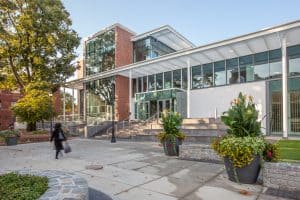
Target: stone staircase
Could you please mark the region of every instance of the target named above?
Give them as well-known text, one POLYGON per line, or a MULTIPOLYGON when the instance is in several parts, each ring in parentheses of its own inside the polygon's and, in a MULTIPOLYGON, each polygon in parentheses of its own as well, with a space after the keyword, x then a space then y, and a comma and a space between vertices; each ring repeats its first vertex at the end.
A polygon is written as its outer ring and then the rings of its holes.
MULTIPOLYGON (((185 143, 210 143, 213 138, 226 133, 226 127, 219 119, 209 118, 192 118, 188 119, 184 119, 182 125, 181 129, 186 135, 185 143)), ((144 121, 132 121, 125 126, 117 128, 116 132, 116 136, 119 140, 142 141, 158 141, 156 135, 161 132, 163 129, 161 121, 156 119, 146 122, 144 121)), ((97 136, 94 138, 101 139, 107 139, 111 137, 111 132, 105 135, 97 136)))

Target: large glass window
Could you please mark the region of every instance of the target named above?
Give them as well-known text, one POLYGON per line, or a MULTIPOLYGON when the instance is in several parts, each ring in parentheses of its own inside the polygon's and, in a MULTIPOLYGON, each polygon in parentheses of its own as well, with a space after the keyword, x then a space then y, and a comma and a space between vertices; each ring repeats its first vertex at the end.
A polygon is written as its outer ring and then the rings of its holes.
POLYGON ((172 87, 172 72, 165 72, 164 75, 164 89, 168 89, 172 87))
POLYGON ((216 83, 213 83, 217 86, 221 85, 225 85, 226 83, 226 76, 225 65, 225 61, 218 61, 220 62, 215 62, 214 65, 214 82, 216 83))
POLYGON ((144 76, 143 79, 143 92, 147 92, 148 88, 147 85, 148 87, 147 80, 147 76, 144 76))
POLYGON ((173 71, 173 88, 181 88, 181 69, 173 71))
POLYGON ((161 74, 156 74, 156 90, 160 90, 163 89, 163 73, 159 73, 161 74))
POLYGON ((174 52, 176 51, 165 44, 150 36, 144 39, 136 41, 133 44, 133 54, 134 62, 136 62, 150 59, 163 55, 174 52))
POLYGON ((300 73, 300 45, 295 45, 297 46, 292 46, 287 48, 287 52, 289 61, 289 74, 292 75, 299 75, 300 73))
POLYGON ((112 86, 114 82, 114 77, 109 77, 111 78, 107 78, 99 80, 91 81, 87 83, 87 123, 90 124, 98 124, 104 121, 111 120, 111 99, 112 99, 114 95, 113 91, 112 86))
POLYGON ((269 75, 269 71, 268 56, 268 52, 264 52, 260 53, 254 54, 254 80, 262 80, 266 79, 269 75))
POLYGON ((202 76, 202 67, 200 66, 196 66, 192 67, 192 87, 193 89, 198 88, 202 88, 203 79, 202 76))
POLYGON ((275 50, 269 51, 269 59, 270 73, 270 77, 272 78, 276 77, 280 77, 282 73, 282 65, 281 58, 282 56, 281 49, 277 49, 275 50))
POLYGON ((87 75, 91 75, 97 73, 106 71, 114 68, 115 54, 115 32, 114 30, 110 30, 98 36, 97 37, 93 39, 86 42, 85 55, 86 76, 87 75))
POLYGON ((202 66, 203 80, 203 87, 209 87, 213 86, 213 63, 208 63, 210 64, 205 64, 202 66))
POLYGON ((227 84, 231 84, 238 83, 238 77, 239 79, 238 74, 239 74, 238 71, 238 60, 237 58, 233 58, 233 59, 226 60, 226 64, 227 78, 227 84))
POLYGON ((253 60, 253 56, 251 55, 247 56, 244 56, 239 58, 240 72, 240 83, 249 82, 254 80, 254 75, 253 60))
POLYGON ((187 78, 188 80, 187 73, 187 68, 183 68, 185 69, 182 69, 182 87, 183 89, 187 89, 187 78))
POLYGON ((155 90, 155 75, 152 75, 148 76, 148 88, 149 86, 148 90, 151 91, 155 90))

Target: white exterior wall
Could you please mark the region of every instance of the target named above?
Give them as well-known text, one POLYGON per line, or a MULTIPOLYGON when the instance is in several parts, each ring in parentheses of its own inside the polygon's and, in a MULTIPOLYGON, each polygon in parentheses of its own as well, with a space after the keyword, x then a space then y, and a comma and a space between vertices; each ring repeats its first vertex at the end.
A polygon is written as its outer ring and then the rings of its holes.
MULTIPOLYGON (((266 81, 258 81, 260 82, 247 83, 230 85, 204 89, 196 89, 190 91, 190 118, 215 117, 215 112, 217 113, 217 117, 220 117, 224 111, 228 110, 231 101, 238 96, 239 92, 242 92, 243 94, 250 95, 254 97, 254 101, 257 105, 257 107, 260 113, 259 119, 262 119, 266 114, 266 81)), ((262 127, 266 128, 266 118, 263 119, 262 127)), ((261 130, 265 133, 265 128, 261 130)))

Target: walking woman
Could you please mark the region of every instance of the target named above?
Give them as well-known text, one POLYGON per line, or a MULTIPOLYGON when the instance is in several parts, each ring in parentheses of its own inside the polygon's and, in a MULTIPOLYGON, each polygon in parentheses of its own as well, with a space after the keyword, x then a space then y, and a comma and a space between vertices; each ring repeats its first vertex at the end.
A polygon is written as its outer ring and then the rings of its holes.
POLYGON ((60 151, 64 149, 63 146, 62 142, 67 140, 66 139, 66 138, 63 132, 61 125, 61 123, 56 123, 54 129, 54 130, 52 134, 50 142, 54 141, 56 152, 55 158, 58 159, 58 155, 60 152, 60 151))

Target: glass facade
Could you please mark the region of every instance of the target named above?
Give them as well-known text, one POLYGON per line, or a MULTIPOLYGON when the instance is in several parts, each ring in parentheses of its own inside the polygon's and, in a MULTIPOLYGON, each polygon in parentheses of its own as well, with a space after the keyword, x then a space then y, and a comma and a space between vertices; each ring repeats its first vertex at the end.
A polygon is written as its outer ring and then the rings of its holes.
POLYGON ((87 116, 88 124, 96 124, 100 123, 104 121, 111 120, 111 112, 112 114, 111 105, 111 100, 113 97, 113 91, 112 86, 114 82, 114 77, 109 77, 111 78, 107 78, 88 82, 86 85, 87 95, 87 116))
POLYGON ((300 75, 300 45, 295 45, 297 46, 288 47, 287 52, 289 60, 289 71, 288 69, 289 75, 300 75))
POLYGON ((85 51, 85 57, 86 75, 90 75, 106 71, 114 68, 115 60, 115 32, 114 30, 110 30, 98 36, 97 36, 93 39, 86 42, 85 51))
POLYGON ((181 88, 181 69, 173 71, 173 88, 181 88))
MULTIPOLYGON (((268 51, 250 55, 229 59, 201 65, 191 67, 191 79, 192 89, 197 89, 218 86, 249 82, 263 80, 273 78, 281 77, 282 72, 281 71, 282 66, 281 61, 281 49, 276 49, 274 50, 268 51)), ((300 55, 299 50, 299 45, 296 47, 288 47, 289 63, 290 75, 297 73, 300 73, 299 65, 300 61, 300 55)))
POLYGON ((165 72, 164 75, 164 89, 168 89, 172 87, 172 72, 165 72))
POLYGON ((160 56, 170 53, 175 52, 175 50, 169 47, 163 43, 150 36, 146 38, 141 40, 135 41, 133 44, 133 61, 136 62, 137 62, 154 58, 160 56))
MULTIPOLYGON (((269 124, 270 133, 274 135, 282 135, 283 127, 283 115, 282 92, 282 80, 273 80, 269 82, 269 97, 270 101, 269 106, 269 111, 270 115, 269 124)), ((300 135, 300 77, 289 77, 288 80, 288 131, 289 136, 300 135)))

